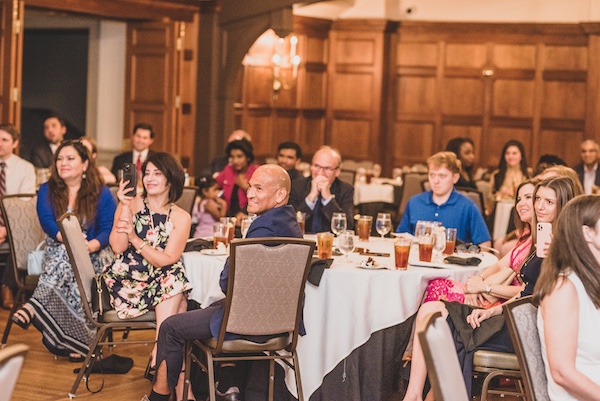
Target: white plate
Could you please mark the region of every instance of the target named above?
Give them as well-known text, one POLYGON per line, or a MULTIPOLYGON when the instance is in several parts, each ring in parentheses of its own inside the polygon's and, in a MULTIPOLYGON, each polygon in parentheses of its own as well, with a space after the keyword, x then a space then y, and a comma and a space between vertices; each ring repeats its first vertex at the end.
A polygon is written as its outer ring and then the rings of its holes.
POLYGON ((204 250, 200 250, 200 253, 204 255, 215 256, 223 256, 228 254, 226 250, 212 249, 202 249, 204 250))
POLYGON ((370 270, 388 270, 390 269, 386 266, 382 265, 373 266, 375 265, 366 265, 364 262, 359 264, 356 267, 363 269, 370 270))

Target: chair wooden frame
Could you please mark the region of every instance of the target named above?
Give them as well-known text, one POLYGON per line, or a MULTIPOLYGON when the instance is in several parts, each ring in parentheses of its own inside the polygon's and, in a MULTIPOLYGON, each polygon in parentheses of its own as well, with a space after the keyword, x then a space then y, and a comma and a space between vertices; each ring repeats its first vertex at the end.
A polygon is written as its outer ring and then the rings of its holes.
POLYGON ((190 381, 190 368, 192 361, 200 365, 209 377, 209 396, 211 401, 216 401, 215 390, 214 362, 250 360, 270 360, 269 400, 273 401, 274 383, 274 361, 278 359, 294 370, 299 401, 303 401, 303 397, 298 358, 296 348, 302 312, 305 284, 310 268, 313 253, 316 245, 314 241, 294 238, 254 238, 232 241, 231 248, 227 296, 225 300, 223 319, 218 338, 191 341, 186 344, 185 386, 182 394, 186 394, 190 381), (247 310, 246 316, 260 315, 260 309, 265 307, 266 302, 254 298, 255 302, 248 302, 248 288, 257 288, 251 284, 246 284, 250 280, 260 282, 261 292, 268 293, 281 286, 277 278, 270 274, 258 278, 256 272, 266 271, 262 263, 266 258, 247 258, 248 252, 277 254, 268 259, 270 263, 285 266, 288 270, 286 274, 293 275, 292 286, 297 292, 285 292, 286 299, 278 298, 279 302, 288 304, 286 309, 294 309, 293 316, 278 313, 277 317, 283 316, 284 324, 279 331, 265 332, 256 324, 248 325, 240 308, 247 310), (265 335, 280 334, 264 343, 257 343, 243 339, 225 340, 226 331, 246 335, 265 335), (281 257, 284 247, 289 247, 299 255, 295 260, 291 260, 281 257), (193 354, 192 345, 198 346, 205 355, 206 363, 193 354), (238 271, 235 270, 239 262, 238 271))
POLYGON ((103 346, 112 346, 118 344, 144 344, 153 343, 154 340, 125 340, 117 342, 111 340, 110 335, 113 331, 138 330, 156 330, 155 312, 149 312, 137 318, 124 320, 119 318, 114 310, 105 312, 101 320, 95 316, 91 309, 92 281, 95 274, 79 221, 73 213, 67 213, 60 217, 58 224, 71 264, 79 291, 85 298, 82 303, 85 315, 97 331, 95 336, 90 345, 90 349, 82 365, 69 394, 70 399, 74 398, 81 379, 85 376, 87 381, 93 367, 93 361, 101 351, 103 346))
POLYGON ((417 332, 423 352, 432 389, 437 401, 468 401, 468 396, 458 358, 450 330, 445 318, 443 318, 440 311, 428 314, 419 324, 417 328, 417 332))
POLYGON ((527 296, 503 305, 503 312, 521 370, 525 396, 528 401, 548 401, 547 383, 537 383, 533 380, 532 371, 536 372, 544 378, 546 377, 544 364, 541 354, 541 347, 539 335, 537 328, 537 306, 533 305, 532 300, 533 296, 527 296), (520 327, 515 318, 515 310, 523 308, 531 308, 524 313, 530 313, 530 318, 526 327, 520 327), (529 340, 538 341, 539 351, 534 355, 528 355, 521 337, 525 336, 524 331, 529 340))
POLYGON ((39 276, 27 275, 27 256, 28 252, 34 250, 38 244, 44 240, 45 236, 38 219, 36 210, 37 198, 37 194, 16 194, 14 195, 7 195, 0 198, 0 206, 4 220, 7 233, 7 240, 10 246, 10 252, 14 274, 18 289, 14 299, 13 307, 8 316, 8 320, 2 338, 2 348, 5 348, 12 326, 12 322, 11 318, 18 308, 22 306, 27 300, 27 295, 33 293, 37 285, 39 276), (25 223, 21 217, 25 215, 31 218, 32 226, 28 227, 22 227, 25 223))

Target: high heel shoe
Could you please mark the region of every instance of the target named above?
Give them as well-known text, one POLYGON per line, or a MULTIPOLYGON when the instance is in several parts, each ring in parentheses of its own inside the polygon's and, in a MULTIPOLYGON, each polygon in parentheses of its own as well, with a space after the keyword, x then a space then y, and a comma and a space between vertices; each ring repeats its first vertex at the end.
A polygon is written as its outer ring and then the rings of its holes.
POLYGON ((13 323, 26 330, 29 326, 33 317, 29 310, 27 308, 23 307, 22 307, 12 315, 11 320, 13 323))
POLYGON ((144 375, 144 379, 145 378, 153 383, 156 370, 156 366, 152 366, 152 355, 149 359, 144 375))

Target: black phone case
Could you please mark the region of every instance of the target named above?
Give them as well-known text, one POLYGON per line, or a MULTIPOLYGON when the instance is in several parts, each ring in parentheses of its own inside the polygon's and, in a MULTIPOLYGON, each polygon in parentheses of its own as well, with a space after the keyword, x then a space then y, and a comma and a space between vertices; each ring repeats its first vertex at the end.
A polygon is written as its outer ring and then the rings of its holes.
POLYGON ((131 190, 125 194, 128 196, 136 196, 137 192, 137 172, 136 165, 132 163, 126 163, 123 168, 123 182, 130 181, 125 188, 131 188, 131 190))

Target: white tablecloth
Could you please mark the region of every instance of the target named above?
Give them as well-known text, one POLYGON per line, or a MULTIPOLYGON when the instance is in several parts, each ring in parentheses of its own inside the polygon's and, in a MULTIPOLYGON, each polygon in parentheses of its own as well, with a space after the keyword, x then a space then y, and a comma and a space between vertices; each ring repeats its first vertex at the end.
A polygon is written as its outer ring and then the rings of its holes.
MULTIPOLYGON (((366 270, 355 267, 359 262, 368 258, 355 253, 350 255, 351 263, 344 263, 343 257, 337 257, 331 268, 326 270, 318 287, 308 283, 305 290, 304 321, 308 333, 300 338, 297 347, 305 399, 321 386, 324 377, 329 372, 355 349, 365 343, 374 332, 402 323, 418 310, 428 281, 433 278, 442 277, 463 281, 484 267, 463 267, 440 269, 411 266, 405 271, 394 270, 393 241, 371 238, 370 242, 358 242, 356 246, 365 247, 374 252, 389 252, 391 257, 372 257, 382 265, 392 270, 366 270)), ((220 293, 218 278, 224 262, 223 257, 207 256, 193 252, 183 254, 187 273, 195 288, 190 297, 206 307, 208 300, 220 293)), ((295 382, 292 371, 287 371, 286 384, 291 393, 296 395, 295 382)))
POLYGON ((354 187, 354 204, 358 205, 363 203, 378 202, 394 203, 394 186, 388 184, 372 183, 368 184, 364 183, 356 183, 354 187))

